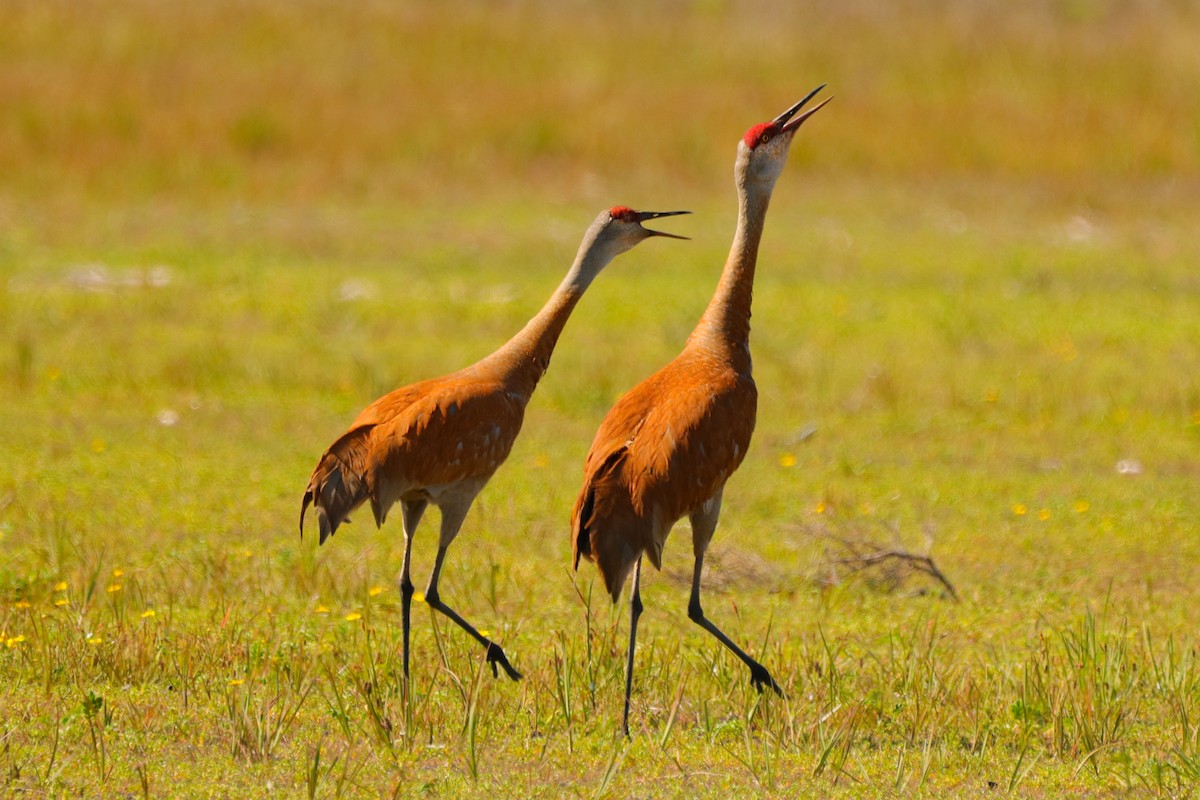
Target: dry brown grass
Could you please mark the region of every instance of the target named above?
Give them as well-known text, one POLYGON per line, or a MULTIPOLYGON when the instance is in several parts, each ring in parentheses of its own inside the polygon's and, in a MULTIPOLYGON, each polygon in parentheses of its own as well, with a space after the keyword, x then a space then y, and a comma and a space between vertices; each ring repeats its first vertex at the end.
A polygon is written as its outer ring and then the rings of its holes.
POLYGON ((362 3, 350 8, 335 2, 87 3, 16 0, 0 9, 0 196, 42 200, 52 197, 284 203, 458 201, 485 196, 579 196, 619 187, 638 196, 664 184, 690 188, 727 166, 729 129, 774 112, 819 81, 830 83, 839 111, 825 119, 821 147, 802 146, 807 172, 921 178, 948 173, 1032 178, 1085 189, 1098 181, 1196 180, 1200 167, 1200 49, 1195 48, 1200 12, 1190 3, 961 3, 944 12, 863 2, 827 2, 800 9, 781 3, 362 3))

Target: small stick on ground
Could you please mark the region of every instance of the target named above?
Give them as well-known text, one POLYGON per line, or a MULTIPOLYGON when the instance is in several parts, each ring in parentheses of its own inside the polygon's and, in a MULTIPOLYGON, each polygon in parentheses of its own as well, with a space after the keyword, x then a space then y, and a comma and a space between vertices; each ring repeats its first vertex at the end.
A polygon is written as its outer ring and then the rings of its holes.
POLYGON ((824 537, 836 543, 849 555, 830 559, 828 565, 836 582, 838 567, 852 574, 862 572, 869 569, 894 564, 903 564, 914 570, 929 575, 941 584, 956 603, 960 601, 957 591, 947 577, 936 565, 931 555, 913 553, 901 547, 887 547, 868 540, 849 538, 835 535, 826 531, 824 537))

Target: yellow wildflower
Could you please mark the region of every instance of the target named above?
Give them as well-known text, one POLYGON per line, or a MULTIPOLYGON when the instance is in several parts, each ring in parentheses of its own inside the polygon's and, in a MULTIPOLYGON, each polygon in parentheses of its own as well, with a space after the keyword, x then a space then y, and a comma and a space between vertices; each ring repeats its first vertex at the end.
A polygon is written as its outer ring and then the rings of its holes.
POLYGON ((65 581, 61 581, 56 583, 54 587, 54 591, 66 591, 68 588, 68 583, 65 581))
POLYGON ((140 616, 144 619, 155 617, 156 613, 154 609, 146 609, 140 616))
POLYGON ((1074 504, 1074 508, 1075 512, 1081 514, 1087 512, 1090 508, 1090 503, 1084 500, 1079 500, 1074 504))
POLYGON ((1039 520, 1044 521, 1048 520, 1051 516, 1051 512, 1047 509, 1043 508, 1044 509, 1039 510, 1038 516, 1039 520))
POLYGON ((124 575, 123 569, 119 568, 114 568, 111 575, 115 578, 118 578, 124 575))
POLYGON ((244 684, 244 679, 231 679, 229 682, 229 686, 239 686, 244 684))
POLYGON ((1066 363, 1074 361, 1079 355, 1077 347, 1071 336, 1068 335, 1051 345, 1050 350, 1061 360, 1066 363))
POLYGON ((29 601, 22 600, 17 602, 13 605, 17 608, 20 609, 30 608, 31 605, 29 601))
POLYGON ((356 611, 349 613, 345 616, 345 621, 356 621, 362 618, 362 614, 356 611))
POLYGON ((1022 516, 1026 514, 1028 509, 1025 504, 1018 503, 1013 505, 1012 510, 1013 514, 1017 516, 1022 516))
POLYGON ((122 585, 117 583, 109 585, 106 589, 106 593, 116 593, 122 591, 122 585))
POLYGON ((314 613, 319 614, 329 614, 329 608, 324 605, 319 605, 314 609, 314 613))
POLYGON ((372 597, 376 597, 384 592, 384 588, 380 586, 375 586, 370 588, 368 594, 372 597))
POLYGON ((25 641, 25 637, 22 635, 19 635, 6 639, 5 642, 6 647, 10 649, 15 647, 19 644, 25 641))
POLYGON ((795 455, 790 453, 785 453, 779 457, 779 465, 784 468, 790 468, 795 466, 797 462, 797 459, 795 455))
POLYGON ((60 598, 53 603, 57 607, 64 607, 68 605, 70 601, 66 598, 60 598))

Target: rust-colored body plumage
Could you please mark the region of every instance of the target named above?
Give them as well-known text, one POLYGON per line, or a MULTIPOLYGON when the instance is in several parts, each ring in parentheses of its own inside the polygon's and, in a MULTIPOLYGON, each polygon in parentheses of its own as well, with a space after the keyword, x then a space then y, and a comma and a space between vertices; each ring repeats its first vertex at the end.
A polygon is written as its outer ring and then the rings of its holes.
POLYGON ((401 576, 404 675, 408 677, 410 606, 415 593, 410 574, 412 536, 429 504, 441 510, 439 546, 424 599, 432 608, 443 613, 487 648, 487 660, 516 680, 520 675, 508 662, 503 650, 439 599, 438 578, 448 548, 457 535, 473 500, 508 456, 522 425, 526 406, 548 366, 552 352, 570 314, 593 278, 616 256, 652 236, 683 238, 643 228, 643 220, 688 212, 636 212, 623 206, 600 213, 587 231, 570 271, 542 309, 526 326, 497 351, 473 365, 446 376, 416 383, 396 390, 371 403, 321 457, 304 493, 300 517, 301 534, 309 506, 317 513, 322 545, 359 506, 369 502, 377 525, 382 525, 394 504, 402 505, 405 547, 401 576))
POLYGON ((582 554, 596 562, 610 596, 616 600, 638 555, 644 552, 656 568, 661 568, 661 552, 673 523, 714 499, 744 458, 755 425, 757 394, 752 376, 733 367, 733 360, 720 350, 698 342, 622 397, 602 422, 586 461, 584 486, 573 514, 573 556, 576 567, 582 554))
POLYGON ((300 525, 309 502, 314 503, 319 519, 321 544, 329 537, 356 507, 369 499, 377 526, 383 524, 392 505, 400 500, 437 502, 442 492, 464 481, 487 481, 507 457, 520 430, 529 396, 521 393, 524 381, 514 380, 514 364, 484 361, 460 372, 397 389, 380 398, 361 412, 347 431, 323 455, 305 493, 300 525))
POLYGON ((687 517, 691 524, 695 561, 688 615, 749 666, 753 686, 783 693, 766 668, 743 651, 705 616, 699 596, 704 555, 717 525, 725 483, 744 459, 755 426, 757 399, 749 347, 752 290, 760 240, 773 187, 784 166, 792 139, 801 124, 825 103, 797 116, 797 112, 820 88, 775 119, 750 128, 739 144, 734 173, 740 203, 736 233, 715 294, 680 355, 620 398, 603 421, 587 457, 583 485, 572 514, 572 549, 575 568, 582 556, 594 562, 614 603, 632 571, 630 633, 626 673, 624 727, 627 734, 637 626, 642 607, 640 596, 641 559, 645 554, 656 568, 661 568, 661 553, 670 530, 679 519, 687 517))

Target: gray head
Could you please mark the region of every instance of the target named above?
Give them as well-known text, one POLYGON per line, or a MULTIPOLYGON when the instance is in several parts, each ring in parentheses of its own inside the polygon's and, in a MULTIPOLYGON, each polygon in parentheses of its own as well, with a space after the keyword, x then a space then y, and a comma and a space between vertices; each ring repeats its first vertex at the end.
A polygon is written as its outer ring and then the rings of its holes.
POLYGON ((796 113, 826 86, 823 84, 771 121, 758 124, 750 128, 739 143, 734 175, 739 185, 755 185, 770 190, 783 169, 795 134, 803 123, 825 105, 832 97, 826 99, 803 113, 796 113))
POLYGON ((580 255, 587 254, 588 260, 597 271, 614 258, 651 237, 663 237, 677 239, 688 239, 686 237, 646 228, 641 223, 652 219, 691 213, 687 211, 672 211, 666 212, 636 211, 624 206, 616 206, 600 213, 589 228, 581 246, 580 255))

